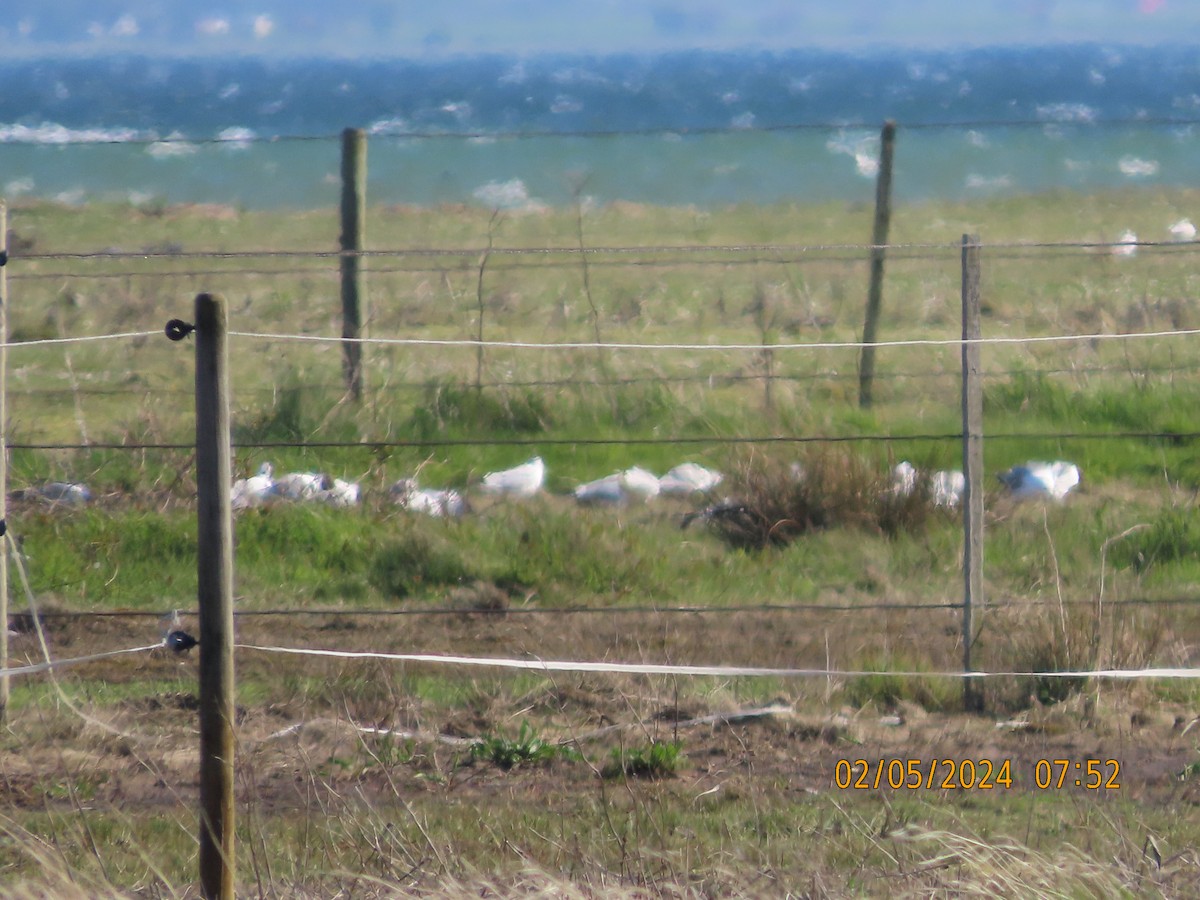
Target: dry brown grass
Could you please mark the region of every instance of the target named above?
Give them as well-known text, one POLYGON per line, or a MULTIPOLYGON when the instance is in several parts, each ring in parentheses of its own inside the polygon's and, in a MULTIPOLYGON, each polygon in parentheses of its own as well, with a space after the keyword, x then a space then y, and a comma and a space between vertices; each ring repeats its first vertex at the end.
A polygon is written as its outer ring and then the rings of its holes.
POLYGON ((841 445, 810 450, 795 459, 753 451, 740 455, 730 479, 731 499, 715 505, 699 514, 722 540, 735 548, 760 549, 770 546, 782 547, 814 531, 836 528, 865 531, 876 534, 918 533, 935 510, 928 473, 920 475, 911 491, 897 490, 890 472, 879 463, 841 445))

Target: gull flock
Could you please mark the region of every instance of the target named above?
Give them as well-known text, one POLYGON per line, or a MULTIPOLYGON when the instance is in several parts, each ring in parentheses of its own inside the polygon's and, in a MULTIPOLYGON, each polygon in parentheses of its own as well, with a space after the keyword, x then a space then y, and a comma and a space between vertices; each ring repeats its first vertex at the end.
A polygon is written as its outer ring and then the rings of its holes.
MULTIPOLYGON (((1126 258, 1136 256, 1139 240, 1137 233, 1130 229, 1126 229, 1119 236, 1110 249, 1113 256, 1126 258)), ((1167 227, 1171 242, 1184 243, 1196 241, 1197 235, 1196 227, 1189 218, 1181 218, 1167 227)))
MULTIPOLYGON (((679 464, 661 476, 637 465, 575 486, 571 494, 580 506, 621 506, 634 502, 646 503, 659 496, 708 496, 724 481, 722 473, 690 461, 679 464)), ((358 485, 311 473, 298 473, 272 480, 270 465, 265 462, 256 475, 235 482, 230 495, 235 509, 268 503, 277 498, 318 501, 351 507, 359 502, 358 485)), ((996 474, 1008 495, 1018 500, 1040 497, 1060 501, 1082 481, 1077 465, 1062 460, 1050 462, 1030 461, 996 474)), ((470 511, 468 496, 454 488, 423 488, 415 477, 404 477, 395 482, 388 491, 392 503, 410 512, 436 517, 457 518, 470 511)), ((544 492, 547 469, 543 458, 536 456, 515 467, 486 473, 475 488, 480 494, 496 498, 527 499, 544 492)), ((942 470, 929 474, 930 499, 937 507, 954 508, 960 504, 966 487, 962 471, 942 470)), ((906 497, 915 491, 923 474, 907 459, 893 467, 891 492, 906 497)), ((796 477, 803 477, 803 468, 795 467, 796 477)))
MULTIPOLYGON (((622 505, 636 500, 645 502, 661 495, 685 496, 708 493, 721 483, 723 474, 693 462, 685 462, 674 467, 661 477, 643 468, 635 466, 575 487, 572 495, 580 505, 622 505)), ((345 507, 359 505, 361 493, 358 484, 312 472, 286 474, 276 478, 270 463, 264 462, 254 475, 236 480, 230 491, 231 507, 236 511, 267 505, 278 501, 319 502, 345 507)), ((387 491, 391 502, 407 511, 437 517, 456 518, 471 510, 467 495, 452 487, 433 488, 421 486, 415 476, 398 479, 387 491)), ((479 494, 496 498, 528 499, 544 491, 547 468, 542 458, 536 456, 515 467, 486 473, 475 488, 479 494)))
MULTIPOLYGON (((679 464, 661 476, 637 465, 576 486, 571 493, 580 506, 623 506, 633 502, 646 503, 660 496, 709 496, 723 481, 722 473, 690 461, 679 464)), ((359 483, 316 472, 298 472, 275 476, 272 464, 264 461, 253 475, 235 480, 230 489, 230 506, 236 512, 281 502, 314 502, 342 508, 359 507, 363 495, 359 483)), ((996 474, 1008 495, 1017 500, 1043 498, 1061 502, 1082 480, 1078 466, 1060 459, 1052 462, 1030 461, 996 474)), ((451 487, 422 487, 414 476, 399 479, 388 488, 390 502, 408 512, 442 518, 458 518, 472 510, 467 493, 451 487)), ((474 489, 480 494, 495 498, 528 499, 544 492, 547 467, 539 455, 515 467, 486 473, 474 489)), ((86 485, 75 482, 50 482, 45 485, 13 491, 12 498, 39 501, 55 506, 77 506, 91 502, 92 494, 86 485)), ((965 477, 960 470, 941 470, 929 474, 930 499, 938 507, 953 508, 959 506, 965 490, 965 477)), ((923 474, 906 459, 892 468, 890 492, 907 497, 916 490, 923 474)), ((792 467, 796 477, 803 477, 803 469, 798 464, 792 467)), ((725 497, 724 503, 738 502, 725 497)))

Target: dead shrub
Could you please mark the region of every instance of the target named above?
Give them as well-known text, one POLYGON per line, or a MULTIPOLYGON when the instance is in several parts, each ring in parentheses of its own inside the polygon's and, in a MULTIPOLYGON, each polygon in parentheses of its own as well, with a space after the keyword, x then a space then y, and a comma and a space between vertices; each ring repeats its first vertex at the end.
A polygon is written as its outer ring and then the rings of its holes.
POLYGON ((685 524, 696 518, 703 518, 719 537, 734 548, 758 549, 785 545, 810 532, 833 527, 854 528, 892 536, 923 529, 934 507, 928 474, 919 475, 912 490, 898 490, 893 483, 891 469, 842 448, 812 450, 799 460, 751 452, 736 463, 730 480, 736 500, 728 500, 685 518, 685 524))

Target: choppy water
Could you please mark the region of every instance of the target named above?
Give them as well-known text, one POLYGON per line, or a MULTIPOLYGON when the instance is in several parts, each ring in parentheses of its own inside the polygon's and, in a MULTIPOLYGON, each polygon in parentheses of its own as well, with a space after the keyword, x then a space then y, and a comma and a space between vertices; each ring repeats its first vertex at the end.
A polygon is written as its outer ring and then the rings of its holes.
POLYGON ((400 62, 102 59, 0 63, 0 191, 11 200, 33 195, 73 202, 102 199, 232 203, 249 208, 314 208, 337 202, 341 129, 358 126, 369 131, 370 200, 387 203, 465 202, 506 207, 566 203, 577 193, 597 200, 700 205, 785 200, 872 199, 880 124, 889 117, 898 122, 895 192, 899 199, 962 198, 1068 188, 1088 190, 1132 184, 1195 185, 1200 168, 1200 56, 1193 49, 1074 46, 951 52, 736 54, 699 52, 651 57, 473 59, 431 64, 400 62))

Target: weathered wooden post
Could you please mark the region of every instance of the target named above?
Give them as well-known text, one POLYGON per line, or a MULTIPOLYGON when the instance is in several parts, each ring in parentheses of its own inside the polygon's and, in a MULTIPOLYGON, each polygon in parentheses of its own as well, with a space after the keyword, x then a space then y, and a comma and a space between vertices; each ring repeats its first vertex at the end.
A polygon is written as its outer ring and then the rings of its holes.
MULTIPOLYGON (((962 239, 962 403, 964 495, 963 501, 964 545, 964 594, 962 620, 963 668, 965 673, 972 673, 973 609, 983 602, 982 564, 983 560, 983 413, 979 338, 981 334, 980 295, 980 252, 978 236, 964 235, 962 239)), ((963 677, 964 710, 979 713, 983 708, 983 694, 976 678, 963 677)))
POLYGON ((364 249, 366 198, 366 135, 363 130, 347 128, 342 133, 341 192, 341 234, 340 238, 341 260, 340 268, 343 321, 343 366, 347 391, 354 400, 361 400, 363 389, 362 337, 363 317, 361 308, 365 295, 361 253, 364 249))
POLYGON ((876 190, 876 201, 870 258, 870 279, 863 335, 863 346, 860 359, 860 406, 864 408, 871 407, 873 400, 873 381, 875 365, 875 343, 881 307, 885 260, 890 224, 892 174, 896 125, 890 120, 884 123, 881 135, 881 150, 876 190))
POLYGON ((233 544, 230 491, 231 455, 227 337, 227 310, 224 298, 202 293, 195 299, 196 370, 195 374, 198 531, 200 794, 201 815, 199 859, 202 896, 230 900, 234 897, 234 702, 233 544))
MULTIPOLYGON (((7 669, 9 658, 8 631, 9 598, 8 591, 7 553, 4 548, 4 534, 6 529, 7 499, 6 384, 8 334, 7 329, 8 300, 7 283, 7 206, 0 201, 0 671, 7 669)), ((7 711, 10 695, 10 686, 8 677, 0 675, 0 727, 7 723, 7 711)))

